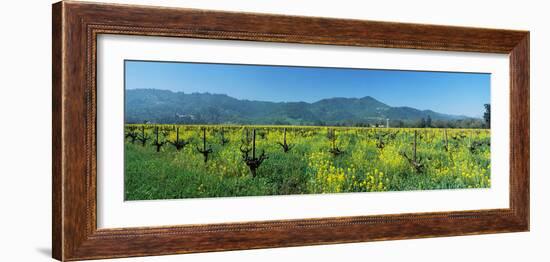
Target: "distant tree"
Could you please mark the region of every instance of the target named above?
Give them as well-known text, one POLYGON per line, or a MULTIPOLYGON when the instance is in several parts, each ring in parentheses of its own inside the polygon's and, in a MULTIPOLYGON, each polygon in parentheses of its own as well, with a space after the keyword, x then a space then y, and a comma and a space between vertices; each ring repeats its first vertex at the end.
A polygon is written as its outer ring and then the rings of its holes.
POLYGON ((432 120, 430 116, 428 114, 426 121, 426 127, 432 127, 432 120))
POLYGON ((486 128, 490 128, 491 110, 491 105, 489 104, 485 104, 484 107, 485 107, 485 111, 483 117, 485 122, 485 126, 486 128))
POLYGON ((273 122, 275 126, 276 125, 290 125, 290 122, 287 121, 282 119, 277 119, 273 122))
POLYGON ((326 126, 326 123, 325 122, 320 120, 316 120, 315 123, 316 126, 326 126))
POLYGON ((432 127, 441 128, 445 128, 446 126, 446 122, 442 120, 434 120, 432 125, 434 126, 432 127))
POLYGON ((393 127, 401 128, 405 127, 405 123, 401 120, 390 120, 390 126, 393 127))
POLYGON ((425 118, 421 118, 419 122, 418 123, 417 127, 420 128, 425 128, 426 126, 426 120, 425 118))

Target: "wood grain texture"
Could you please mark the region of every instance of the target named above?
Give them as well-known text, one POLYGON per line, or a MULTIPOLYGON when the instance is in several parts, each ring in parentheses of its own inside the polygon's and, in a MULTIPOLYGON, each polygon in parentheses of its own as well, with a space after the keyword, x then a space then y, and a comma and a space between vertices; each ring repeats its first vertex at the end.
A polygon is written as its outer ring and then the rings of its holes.
POLYGON ((511 194, 510 203, 511 209, 515 210, 517 217, 522 219, 522 224, 523 222, 528 229, 529 225, 529 213, 530 209, 529 196, 530 183, 529 174, 529 159, 530 129, 529 88, 530 80, 529 33, 526 33, 525 37, 517 44, 510 54, 510 117, 510 137, 511 141, 510 146, 510 186, 511 194))
POLYGON ((61 166, 62 160, 62 152, 61 147, 62 135, 61 133, 62 129, 61 125, 62 121, 61 113, 62 97, 61 93, 62 87, 61 83, 62 67, 62 35, 61 30, 62 26, 61 9, 61 4, 53 5, 52 12, 52 101, 52 175, 52 240, 52 256, 57 258, 61 257, 62 251, 62 225, 63 221, 62 210, 62 170, 61 166))
POLYGON ((59 261, 228 250, 368 241, 523 231, 529 230, 529 32, 519 31, 382 22, 226 12, 184 9, 73 2, 61 2, 53 5, 52 85, 53 117, 52 155, 53 188, 53 257, 59 261), (510 99, 511 103, 510 166, 510 208, 489 210, 309 219, 239 223, 172 226, 143 228, 96 229, 96 44, 98 34, 117 34, 296 43, 473 52, 502 53, 510 55, 510 99))

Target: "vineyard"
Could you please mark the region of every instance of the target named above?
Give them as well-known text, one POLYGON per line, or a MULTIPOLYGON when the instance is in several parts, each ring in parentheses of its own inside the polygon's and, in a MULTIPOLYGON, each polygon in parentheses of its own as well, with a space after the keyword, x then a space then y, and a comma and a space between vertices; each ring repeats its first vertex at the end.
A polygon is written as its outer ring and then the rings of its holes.
POLYGON ((275 195, 353 192, 398 191, 467 188, 490 188, 490 131, 486 129, 434 129, 327 127, 280 126, 168 125, 125 125, 125 200, 132 200, 275 195))

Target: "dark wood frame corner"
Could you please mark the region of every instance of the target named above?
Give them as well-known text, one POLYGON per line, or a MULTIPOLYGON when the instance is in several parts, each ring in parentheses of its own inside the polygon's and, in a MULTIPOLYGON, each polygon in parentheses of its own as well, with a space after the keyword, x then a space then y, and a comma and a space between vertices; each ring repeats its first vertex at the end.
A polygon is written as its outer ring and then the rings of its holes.
POLYGON ((61 261, 245 249, 399 239, 529 231, 529 32, 505 30, 367 21, 210 11, 187 9, 74 2, 60 2, 53 5, 53 82, 53 139, 53 257, 61 261), (239 223, 170 226, 145 228, 97 229, 96 223, 96 43, 98 34, 116 34, 239 40, 413 49, 494 53, 510 54, 510 208, 488 210, 346 217, 239 223))

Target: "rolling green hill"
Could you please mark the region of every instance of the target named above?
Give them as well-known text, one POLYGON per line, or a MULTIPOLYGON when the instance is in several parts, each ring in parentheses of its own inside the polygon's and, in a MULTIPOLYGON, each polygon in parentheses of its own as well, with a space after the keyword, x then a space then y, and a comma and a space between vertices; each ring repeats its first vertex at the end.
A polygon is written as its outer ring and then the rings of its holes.
POLYGON ((188 94, 181 92, 174 92, 166 90, 150 89, 133 89, 126 90, 125 105, 125 123, 142 123, 146 122, 157 123, 200 124, 275 124, 310 125, 349 125, 386 123, 385 120, 411 122, 429 118, 433 120, 451 121, 471 118, 453 115, 443 114, 429 110, 420 110, 409 107, 393 107, 383 103, 369 96, 361 98, 334 98, 324 99, 313 103, 299 102, 272 102, 241 100, 223 94, 197 93, 188 94))

